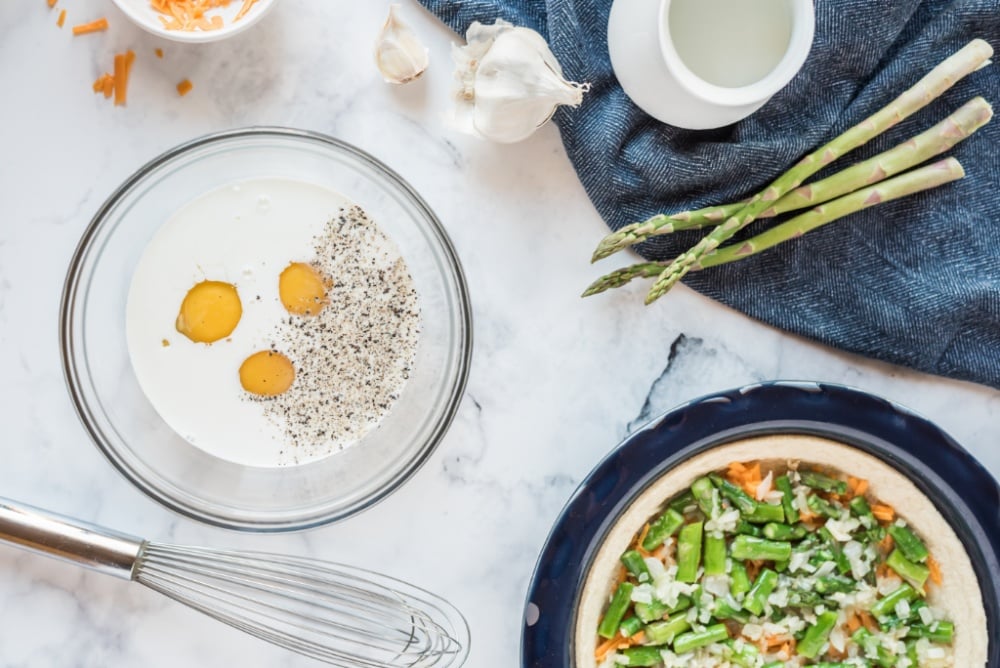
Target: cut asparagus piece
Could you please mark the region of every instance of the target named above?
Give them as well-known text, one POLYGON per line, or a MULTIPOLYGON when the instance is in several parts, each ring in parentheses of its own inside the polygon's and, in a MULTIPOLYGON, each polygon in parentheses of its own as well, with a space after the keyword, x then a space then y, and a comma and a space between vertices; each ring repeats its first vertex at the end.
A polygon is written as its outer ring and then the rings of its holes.
POLYGON ((694 522, 683 527, 680 531, 678 542, 677 567, 676 579, 680 582, 687 583, 694 583, 697 579, 697 572, 700 564, 703 528, 703 522, 694 522))
POLYGON ((744 516, 749 522, 758 524, 777 523, 783 523, 785 520, 783 507, 780 505, 775 505, 764 503, 758 503, 753 512, 749 513, 744 516))
POLYGON ((655 647, 637 646, 621 650, 621 655, 626 661, 618 665, 626 666, 656 666, 662 663, 662 656, 659 649, 655 647))
POLYGON ((763 569, 758 576, 752 587, 746 596, 742 607, 757 616, 761 615, 763 611, 768 598, 773 591, 778 581, 778 575, 774 570, 768 569, 763 569))
POLYGON ((734 608, 724 599, 716 599, 714 607, 712 611, 712 616, 719 620, 734 620, 744 624, 750 621, 750 617, 749 613, 741 609, 734 608))
POLYGON ((909 561, 903 554, 899 548, 893 550, 887 559, 885 563, 902 578, 913 586, 916 590, 922 590, 925 583, 929 575, 929 570, 926 566, 909 561))
POLYGON ((743 535, 738 535, 733 541, 731 548, 731 554, 734 559, 747 560, 757 560, 780 561, 789 559, 792 551, 791 542, 775 541, 743 535))
POLYGON ((814 494, 809 494, 806 499, 809 509, 815 513, 822 516, 833 519, 839 519, 841 516, 841 511, 823 498, 814 494))
POLYGON ((619 627, 619 634, 626 638, 630 638, 644 628, 642 621, 636 616, 626 618, 622 621, 619 627))
POLYGON ((609 639, 615 637, 618 632, 619 627, 631 601, 631 595, 635 586, 628 582, 622 582, 618 587, 598 628, 598 634, 602 637, 609 639))
POLYGON ((707 518, 714 519, 718 517, 721 512, 721 505, 718 491, 708 477, 703 477, 694 481, 691 488, 698 505, 707 518))
POLYGON ((764 525, 762 532, 764 537, 770 540, 789 541, 799 540, 805 537, 808 531, 803 525, 797 525, 793 526, 786 524, 772 522, 764 525))
POLYGON ((897 546, 906 558, 911 561, 921 563, 925 562, 929 554, 927 547, 919 537, 911 530, 905 526, 894 524, 889 526, 887 530, 897 546))
POLYGON ((847 490, 847 483, 815 471, 804 470, 799 472, 801 481, 805 486, 827 492, 832 492, 838 494, 844 494, 847 490))
POLYGON ((734 560, 731 567, 730 578, 730 592, 735 597, 748 592, 751 586, 751 583, 745 565, 740 561, 734 560))
POLYGON ((659 548, 664 542, 669 537, 676 533, 682 527, 684 520, 683 515, 672 508, 668 508, 656 521, 651 524, 648 532, 642 543, 642 548, 650 552, 659 548))
POLYGON ((784 510, 786 521, 791 524, 800 521, 799 512, 794 508, 794 494, 790 480, 787 475, 782 475, 775 479, 775 486, 782 494, 782 498, 781 502, 784 510))
POLYGON ((726 539, 721 533, 709 532, 704 537, 704 575, 721 575, 725 574, 726 557, 726 539))
POLYGON ((744 514, 752 513, 758 505, 756 501, 752 498, 741 488, 724 479, 723 477, 715 473, 711 473, 708 477, 724 497, 728 499, 744 514))
POLYGON ((686 614, 679 613, 666 620, 649 624, 645 628, 646 641, 651 645, 662 645, 671 643, 677 635, 688 630, 691 626, 686 614))
POLYGON ((868 519, 873 523, 876 521, 866 500, 863 496, 856 496, 850 500, 849 504, 850 511, 859 518, 868 519))
POLYGON ((820 652, 822 648, 836 624, 838 616, 836 612, 831 611, 827 611, 817 616, 817 621, 807 629, 802 639, 797 645, 796 650, 798 654, 810 659, 814 659, 820 652))
POLYGON ((724 624, 719 624, 707 627, 704 631, 693 631, 682 634, 675 639, 673 646, 673 651, 678 654, 683 654, 708 645, 727 639, 729 636, 727 628, 724 624))
POLYGON ((651 579, 651 575, 642 555, 638 551, 630 550, 622 554, 620 560, 627 570, 630 573, 641 583, 649 582, 651 579))
POLYGON ((893 613, 897 604, 901 601, 910 602, 917 598, 918 593, 909 583, 905 583, 872 605, 870 611, 873 616, 877 618, 885 617, 893 613))
POLYGON ((926 638, 932 642, 944 644, 951 644, 954 637, 954 623, 950 621, 935 621, 929 625, 919 624, 911 626, 907 633, 907 638, 926 638))

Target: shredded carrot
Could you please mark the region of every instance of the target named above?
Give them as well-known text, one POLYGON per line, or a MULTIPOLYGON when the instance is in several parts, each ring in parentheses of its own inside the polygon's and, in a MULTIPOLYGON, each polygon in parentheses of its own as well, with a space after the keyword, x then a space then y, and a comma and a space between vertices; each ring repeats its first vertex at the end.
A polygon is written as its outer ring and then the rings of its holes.
POLYGON ((669 550, 666 544, 664 544, 651 553, 651 556, 661 561, 666 562, 668 555, 669 550))
POLYGON ((602 662, 611 651, 617 648, 620 639, 616 636, 599 644, 595 650, 595 658, 598 662, 602 662))
POLYGON ((155 56, 160 59, 162 59, 164 55, 164 51, 160 48, 156 48, 154 51, 155 56))
POLYGON ((77 25, 72 28, 73 34, 75 36, 107 30, 109 24, 106 18, 101 18, 91 22, 77 25))
POLYGON ((929 577, 934 584, 939 585, 943 583, 943 576, 938 562, 932 556, 928 555, 926 562, 929 572, 929 577))
POLYGON ((891 552, 894 546, 894 540, 890 534, 886 533, 886 535, 879 541, 878 546, 883 554, 887 554, 891 552))
POLYGON ((644 540, 648 534, 650 527, 650 523, 646 523, 640 533, 636 540, 636 545, 641 545, 644 540))
POLYGON ((756 489, 761 484, 762 480, 760 464, 755 462, 753 465, 747 468, 742 482, 742 486, 745 492, 753 498, 756 494, 756 489))
POLYGON ((875 504, 871 509, 874 516, 881 522, 890 522, 894 520, 895 516, 895 512, 892 506, 885 504, 875 504))
POLYGON ((852 491, 855 496, 863 496, 867 492, 869 488, 869 484, 868 480, 864 479, 860 479, 852 491))
POLYGON ((66 10, 62 8, 59 15, 57 20, 57 24, 60 28, 64 25, 66 17, 66 10))
POLYGON ((121 106, 126 104, 127 100, 127 89, 131 68, 135 58, 135 53, 130 50, 124 53, 115 55, 113 78, 114 102, 115 106, 121 106))
POLYGON ((847 618, 846 624, 849 631, 852 634, 861 627, 862 623, 858 615, 857 614, 853 614, 847 618))
POLYGON ((627 576, 627 572, 624 566, 619 566, 618 574, 614 585, 614 589, 616 589, 626 580, 627 576))
POLYGON ((871 614, 864 610, 859 610, 857 614, 863 626, 868 630, 873 632, 879 630, 879 626, 871 614))

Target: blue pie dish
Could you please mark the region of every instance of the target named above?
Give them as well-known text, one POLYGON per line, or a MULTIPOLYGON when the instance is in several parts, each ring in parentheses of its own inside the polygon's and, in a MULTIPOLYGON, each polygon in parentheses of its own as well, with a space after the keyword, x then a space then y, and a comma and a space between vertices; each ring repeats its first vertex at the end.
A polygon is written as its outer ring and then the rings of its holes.
POLYGON ((934 504, 964 544, 980 584, 990 640, 987 655, 989 668, 1000 668, 1000 563, 1000 487, 983 465, 929 420, 887 400, 847 387, 819 383, 774 381, 735 389, 699 398, 673 409, 632 434, 597 465, 572 496, 556 522, 542 550, 527 593, 521 647, 521 668, 572 668, 574 625, 584 582, 600 546, 617 519, 646 488, 666 472, 692 457, 718 446, 749 437, 778 434, 801 434, 823 437, 849 445, 878 458, 909 478, 934 504))

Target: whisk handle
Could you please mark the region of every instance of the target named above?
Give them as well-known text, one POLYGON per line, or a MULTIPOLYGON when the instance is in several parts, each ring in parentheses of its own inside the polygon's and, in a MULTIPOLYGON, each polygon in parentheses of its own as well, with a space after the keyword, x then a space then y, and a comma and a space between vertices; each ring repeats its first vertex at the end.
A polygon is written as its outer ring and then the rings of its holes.
POLYGON ((128 580, 132 579, 133 566, 144 543, 142 539, 109 530, 81 521, 8 500, 0 496, 0 540, 28 550, 86 567, 99 572, 128 580))

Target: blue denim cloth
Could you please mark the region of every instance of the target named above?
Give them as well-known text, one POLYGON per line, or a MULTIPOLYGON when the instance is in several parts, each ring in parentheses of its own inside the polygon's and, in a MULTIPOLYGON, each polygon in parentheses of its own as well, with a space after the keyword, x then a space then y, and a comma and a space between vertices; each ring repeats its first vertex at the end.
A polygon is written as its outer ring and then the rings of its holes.
MULTIPOLYGON (((1000 48, 1000 0, 816 0, 817 28, 811 54, 798 76, 754 115, 730 127, 706 131, 685 131, 654 121, 630 102, 613 75, 605 42, 610 0, 419 0, 461 35, 474 19, 489 24, 497 17, 538 30, 547 38, 568 79, 593 83, 580 109, 563 109, 556 116, 567 152, 596 208, 613 229, 659 214, 734 201, 758 191, 801 156, 883 106, 939 62, 977 36, 1000 48)), ((688 275, 685 284, 766 323, 849 351, 941 375, 978 382, 1000 388, 1000 119, 951 151, 968 173, 962 181, 860 212, 753 258, 688 275)), ((973 96, 980 95, 1000 107, 1000 66, 993 64, 968 76, 938 100, 867 145, 841 159, 819 177, 888 148, 934 124, 973 96)), ((637 248, 647 259, 668 259, 698 241, 698 231, 658 237, 637 248)), ((625 253, 594 266, 594 278, 633 259, 625 253)), ((761 220, 743 233, 757 232, 769 224, 761 220)))

